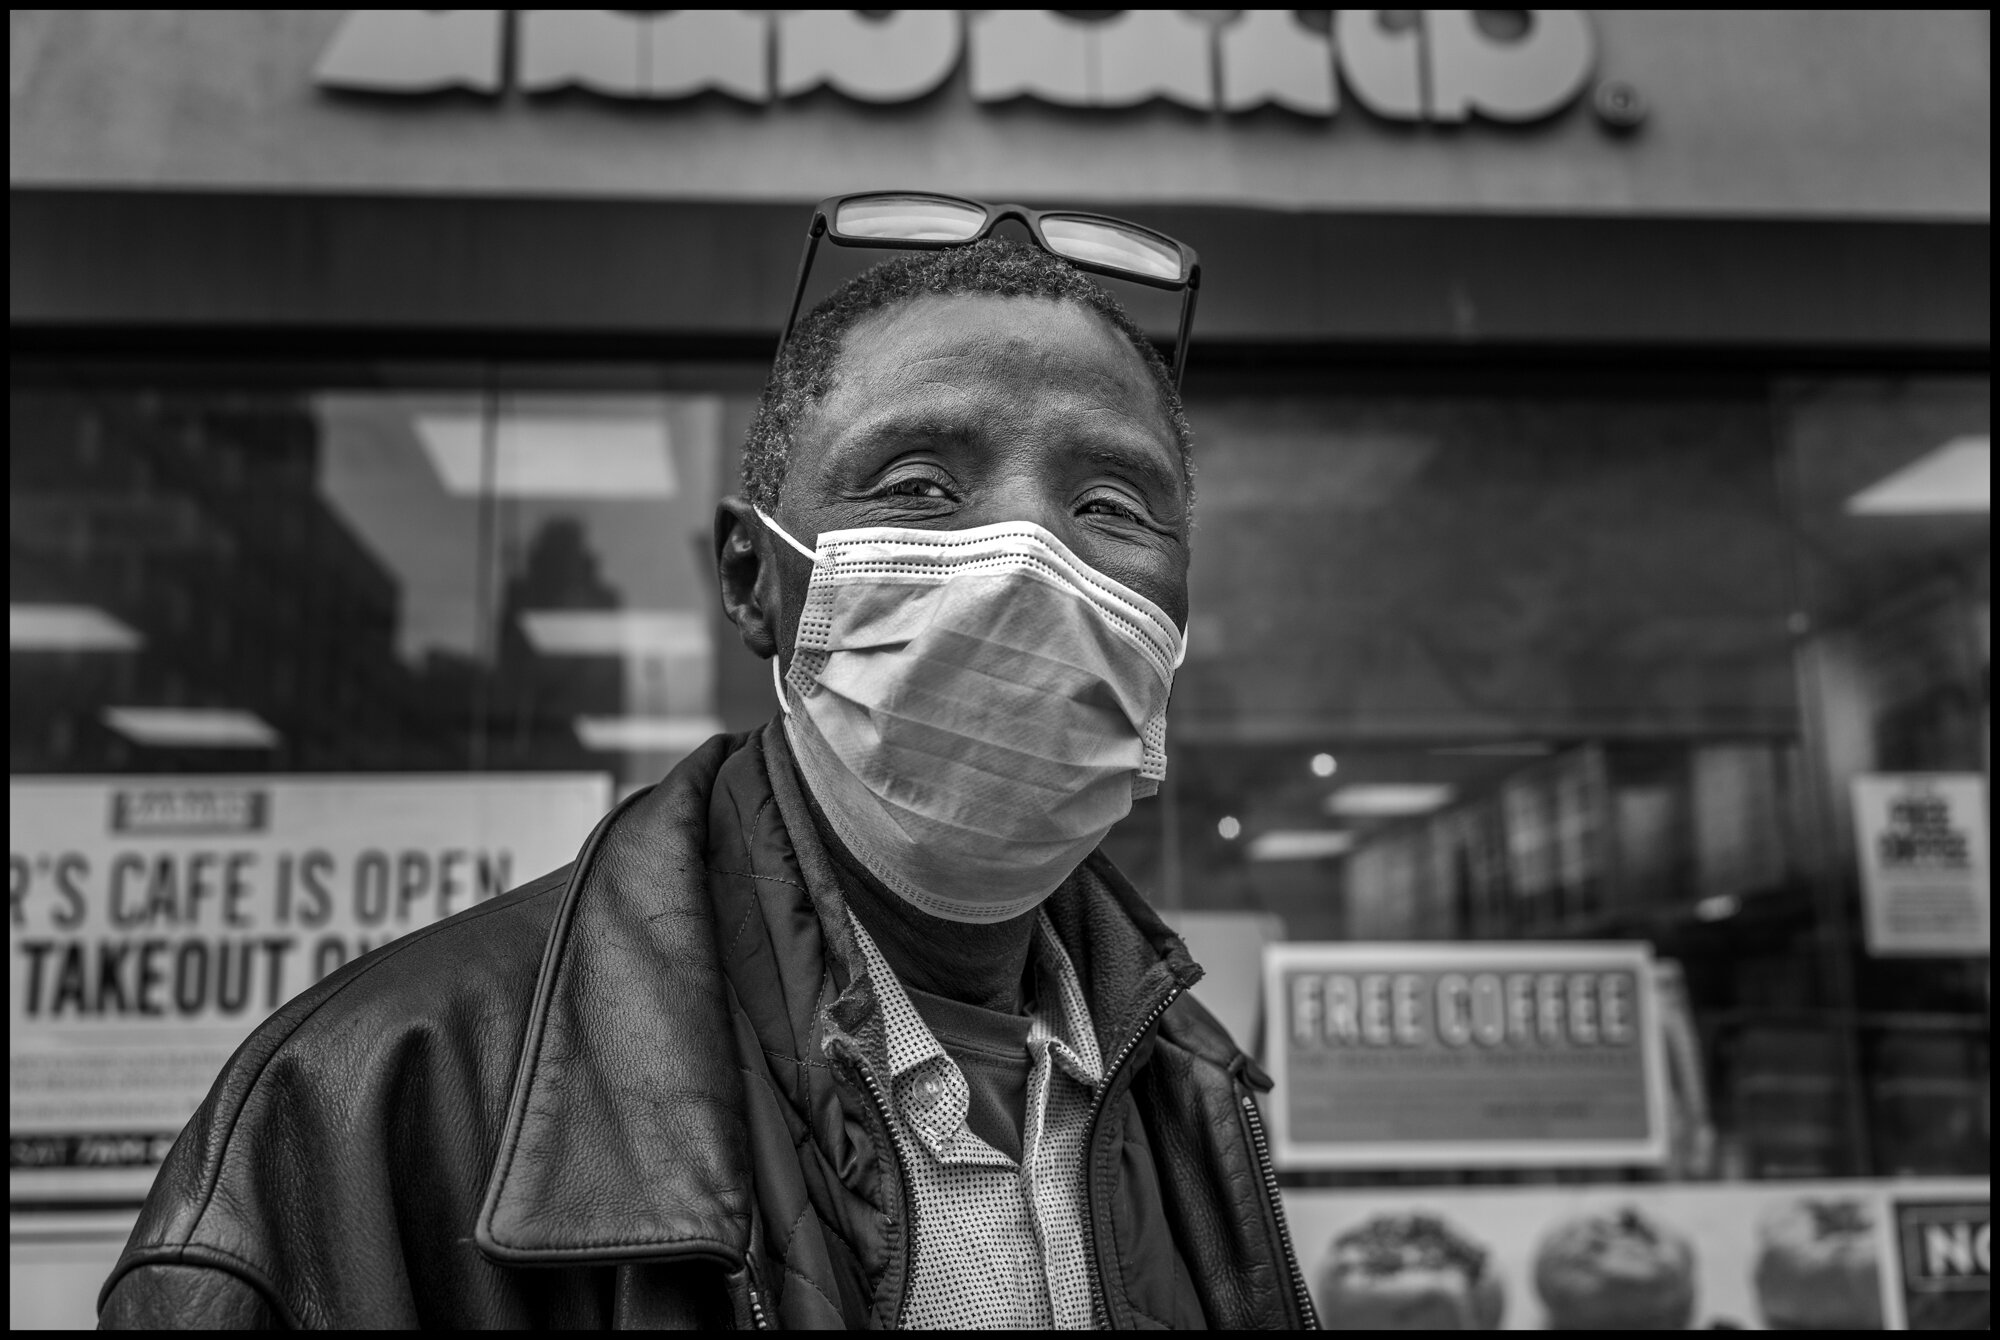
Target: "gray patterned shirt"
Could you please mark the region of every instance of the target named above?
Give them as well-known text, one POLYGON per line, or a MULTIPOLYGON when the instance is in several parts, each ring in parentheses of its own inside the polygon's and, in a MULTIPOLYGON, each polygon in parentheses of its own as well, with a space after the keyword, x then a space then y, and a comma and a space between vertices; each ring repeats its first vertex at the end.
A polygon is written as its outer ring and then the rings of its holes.
POLYGON ((1033 948, 1042 986, 1026 1044, 1032 1061, 1023 1131, 1023 1155, 1019 1164, 972 1132, 965 1122, 970 1096, 966 1079, 918 1013, 867 932, 849 912, 886 1024, 891 1097, 889 1117, 914 1206, 912 1278, 900 1324, 904 1328, 1093 1328, 1099 1317, 1092 1286, 1085 1185, 1087 1131, 1103 1064, 1078 975, 1044 914, 1033 948))

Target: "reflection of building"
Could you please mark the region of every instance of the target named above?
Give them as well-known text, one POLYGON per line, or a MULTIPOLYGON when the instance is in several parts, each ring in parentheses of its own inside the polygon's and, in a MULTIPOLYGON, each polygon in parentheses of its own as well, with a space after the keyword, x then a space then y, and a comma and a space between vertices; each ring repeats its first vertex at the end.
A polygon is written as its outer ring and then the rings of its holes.
POLYGON ((497 618, 498 656, 488 708, 489 766, 502 769, 520 766, 590 768, 597 763, 576 735, 574 722, 583 716, 615 716, 623 711, 625 686, 620 662, 605 655, 558 659, 547 656, 532 644, 522 616, 550 612, 617 611, 623 602, 618 591, 605 581, 581 523, 570 517, 556 517, 543 522, 528 541, 520 571, 507 579, 497 618))
POLYGON ((1694 746, 1586 745, 1507 772, 1427 815, 1390 821, 1357 834, 1344 876, 1349 935, 1364 939, 1669 938, 1688 925, 1737 916, 1747 901, 1766 916, 1782 901, 1794 919, 1810 913, 1810 901, 1799 881, 1800 796, 1796 750, 1761 744, 1719 743, 1694 746))
POLYGON ((51 390, 15 393, 10 424, 11 602, 56 602, 100 611, 137 634, 131 651, 109 655, 54 652, 16 658, 12 669, 10 755, 16 770, 166 770, 204 765, 218 756, 191 736, 135 740, 107 725, 104 712, 116 706, 243 714, 269 727, 269 746, 229 749, 232 767, 328 770, 447 765, 456 761, 448 730, 426 713, 415 682, 392 652, 398 599, 396 578, 362 546, 317 492, 317 426, 297 401, 283 395, 104 397, 51 390))

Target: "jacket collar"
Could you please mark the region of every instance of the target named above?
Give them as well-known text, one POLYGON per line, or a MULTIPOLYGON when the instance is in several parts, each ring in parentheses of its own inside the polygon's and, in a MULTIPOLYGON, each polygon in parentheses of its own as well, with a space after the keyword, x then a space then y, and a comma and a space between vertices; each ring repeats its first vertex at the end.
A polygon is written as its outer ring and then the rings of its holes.
POLYGON ((549 933, 501 1141, 474 1236, 486 1256, 510 1264, 552 1264, 623 1259, 707 1259, 736 1270, 749 1247, 753 1196, 739 1069, 716 1061, 714 1047, 732 1033, 704 874, 709 795, 722 762, 747 740, 740 736, 717 736, 688 757, 662 783, 627 800, 601 822, 580 855, 549 933))
MULTIPOLYGON (((580 853, 550 930, 498 1150, 474 1236, 481 1253, 509 1264, 561 1264, 616 1260, 707 1259, 737 1270, 750 1247, 754 1193, 740 1070, 716 1061, 716 1043, 734 1036, 706 876, 711 800, 723 762, 750 743, 754 733, 711 738, 659 784, 628 799, 600 822, 580 853)), ((1080 973, 1105 1063, 1142 1031, 1152 1004, 1191 984, 1201 974, 1182 943, 1099 851, 1044 906, 1080 973)), ((768 729, 763 739, 774 797, 819 911, 844 908, 831 862, 817 840, 780 732, 768 729)), ((823 1014, 833 1038, 880 1029, 851 926, 839 915, 820 919, 837 994, 823 1014)))

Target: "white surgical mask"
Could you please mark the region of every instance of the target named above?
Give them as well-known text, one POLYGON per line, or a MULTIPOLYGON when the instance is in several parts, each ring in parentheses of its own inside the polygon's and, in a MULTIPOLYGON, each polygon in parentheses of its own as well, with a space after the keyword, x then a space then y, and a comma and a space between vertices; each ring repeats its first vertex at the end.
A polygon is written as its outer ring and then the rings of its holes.
POLYGON ((842 844, 892 891, 931 915, 963 923, 1015 918, 1045 900, 1139 798, 1153 794, 1165 772, 1165 716, 1174 673, 1185 656, 1185 636, 1155 603, 1084 564, 1045 528, 1024 521, 957 531, 872 527, 821 533, 816 551, 798 542, 759 509, 764 525, 815 563, 789 669, 777 687, 789 740, 801 771, 842 844))

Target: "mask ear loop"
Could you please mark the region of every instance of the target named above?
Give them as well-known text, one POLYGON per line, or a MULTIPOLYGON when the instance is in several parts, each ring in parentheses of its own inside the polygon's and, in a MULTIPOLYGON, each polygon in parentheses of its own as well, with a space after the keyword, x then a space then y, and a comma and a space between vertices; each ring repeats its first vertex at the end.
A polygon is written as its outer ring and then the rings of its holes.
POLYGON ((1172 668, 1177 672, 1184 663, 1187 656, 1189 643, 1191 635, 1192 621, 1190 616, 1188 627, 1180 632, 1180 646, 1172 668))
POLYGON ((774 654, 770 661, 772 669, 772 676, 775 695, 784 715, 788 716, 792 715, 793 710, 786 695, 780 674, 779 665, 779 658, 774 654))
POLYGON ((753 511, 768 529, 808 559, 817 564, 818 558, 815 550, 804 545, 780 526, 762 508, 753 506, 753 511))
MULTIPOLYGON (((819 560, 814 550, 808 548, 782 528, 761 507, 752 506, 755 513, 766 528, 817 565, 819 560)), ((781 709, 786 716, 792 715, 793 711, 786 693, 780 671, 779 658, 775 653, 771 660, 774 690, 781 709)))

